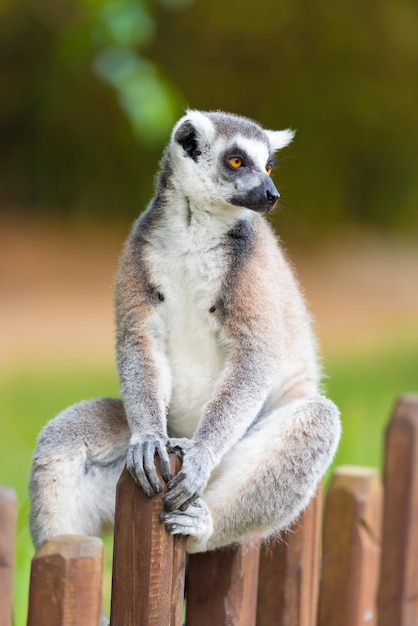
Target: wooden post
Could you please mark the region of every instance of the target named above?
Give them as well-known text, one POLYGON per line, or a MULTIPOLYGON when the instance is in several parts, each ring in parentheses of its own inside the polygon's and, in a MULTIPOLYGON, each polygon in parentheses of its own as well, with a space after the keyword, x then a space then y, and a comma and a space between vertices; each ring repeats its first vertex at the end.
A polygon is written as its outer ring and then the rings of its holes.
POLYGON ((418 395, 402 396, 397 404, 392 418, 387 428, 384 473, 385 494, 381 574, 378 601, 379 626, 409 626, 418 624, 418 395))
POLYGON ((9 487, 0 486, 0 626, 11 626, 12 622, 13 577, 15 530, 17 511, 17 501, 15 492, 9 487))
POLYGON ((247 547, 238 546, 210 552, 189 555, 186 626, 254 626, 256 617, 257 587, 259 559, 259 546, 247 547))
POLYGON ((101 622, 102 602, 102 581, 103 545, 99 538, 69 535, 67 536, 58 536, 46 542, 39 547, 32 561, 29 599, 28 626, 99 626, 101 622))
MULTIPOLYGON (((340 467, 335 471, 332 483, 326 500, 321 584, 318 626, 372 626, 376 624, 376 602, 380 556, 380 545, 382 502, 383 497, 381 481, 377 470, 358 467, 340 467)), ((391 626, 398 624, 394 621, 391 626)))
POLYGON ((300 519, 289 532, 285 532, 275 541, 269 543, 261 548, 257 616, 257 626, 316 626, 318 594, 322 508, 322 485, 318 490, 317 496, 313 499, 300 519))
MULTIPOLYGON (((158 517, 163 509, 162 494, 149 499, 136 484, 126 468, 121 475, 117 488, 111 611, 111 626, 182 626, 182 620, 185 568, 185 537, 170 535, 158 517)), ((170 455, 172 471, 174 475, 179 467, 179 459, 174 455, 170 455)))

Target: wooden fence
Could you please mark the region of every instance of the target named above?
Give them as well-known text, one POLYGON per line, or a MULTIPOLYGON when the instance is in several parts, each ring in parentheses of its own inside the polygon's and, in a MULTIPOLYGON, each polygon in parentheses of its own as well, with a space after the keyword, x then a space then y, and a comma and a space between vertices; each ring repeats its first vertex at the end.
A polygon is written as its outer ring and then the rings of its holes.
MULTIPOLYGON (((189 556, 187 569, 186 626, 418 626, 418 396, 404 396, 398 402, 387 429, 383 484, 376 470, 358 467, 340 467, 335 472, 323 508, 321 491, 292 530, 267 546, 229 549, 189 556)), ((186 561, 183 538, 169 536, 159 519, 161 497, 146 499, 125 470, 118 484, 114 550, 111 626, 182 626, 186 561)), ((96 538, 64 536, 55 538, 40 547, 32 561, 29 601, 28 626, 99 626, 101 613, 102 543, 96 538)), ((16 504, 12 490, 3 487, 0 491, 0 626, 11 626, 13 550, 16 504)))

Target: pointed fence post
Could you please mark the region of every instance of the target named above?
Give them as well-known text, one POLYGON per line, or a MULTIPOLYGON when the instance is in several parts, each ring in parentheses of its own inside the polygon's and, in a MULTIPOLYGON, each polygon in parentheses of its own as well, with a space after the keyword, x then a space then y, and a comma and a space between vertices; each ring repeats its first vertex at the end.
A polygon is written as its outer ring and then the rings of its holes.
POLYGON ((298 521, 290 531, 283 533, 277 540, 270 542, 261 548, 258 596, 257 619, 256 626, 316 626, 318 595, 321 529, 322 517, 322 486, 320 486, 316 496, 298 521))
POLYGON ((318 626, 372 626, 376 624, 376 605, 380 558, 380 542, 383 495, 381 482, 378 471, 370 468, 348 466, 336 468, 326 501, 319 614, 318 626))
POLYGON ((410 626, 418 624, 418 395, 407 395, 400 398, 387 428, 384 473, 384 484, 385 492, 381 574, 378 601, 378 626, 410 626))
POLYGON ((10 487, 0 486, 0 626, 11 626, 12 621, 13 581, 14 551, 15 537, 15 529, 17 513, 17 501, 15 492, 10 487))
POLYGON ((28 626, 99 626, 101 622, 102 602, 102 583, 103 545, 100 539, 92 537, 69 536, 58 536, 46 542, 39 547, 32 561, 29 599, 28 626))
MULTIPOLYGON (((158 517, 163 509, 163 493, 149 499, 137 485, 125 467, 117 485, 112 591, 111 614, 111 626, 181 626, 183 605, 185 569, 185 537, 170 535, 158 517)), ((174 455, 170 455, 172 474, 179 470, 179 459, 174 455)))
POLYGON ((257 589, 259 558, 259 546, 246 547, 238 546, 209 552, 189 555, 186 626, 216 626, 220 625, 237 626, 254 626, 256 617, 257 589))

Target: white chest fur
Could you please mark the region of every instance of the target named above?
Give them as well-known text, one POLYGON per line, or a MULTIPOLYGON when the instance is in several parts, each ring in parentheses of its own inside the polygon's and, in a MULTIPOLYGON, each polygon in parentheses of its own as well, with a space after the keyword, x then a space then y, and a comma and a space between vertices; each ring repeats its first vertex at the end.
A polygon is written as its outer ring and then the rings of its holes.
POLYGON ((213 397, 216 384, 224 365, 226 348, 222 341, 220 326, 211 309, 215 304, 220 291, 224 267, 224 249, 221 243, 221 233, 211 228, 211 221, 207 224, 192 219, 190 225, 181 220, 170 220, 170 227, 160 234, 160 243, 153 251, 150 258, 154 280, 164 295, 164 302, 159 309, 165 337, 165 349, 171 375, 171 397, 169 407, 169 427, 172 435, 191 437, 202 414, 205 404, 213 397))

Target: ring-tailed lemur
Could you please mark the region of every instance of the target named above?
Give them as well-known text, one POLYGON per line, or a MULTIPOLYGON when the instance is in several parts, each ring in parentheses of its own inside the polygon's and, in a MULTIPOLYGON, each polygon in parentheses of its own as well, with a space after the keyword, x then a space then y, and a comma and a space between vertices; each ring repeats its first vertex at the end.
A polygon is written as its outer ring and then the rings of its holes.
POLYGON ((82 402, 64 411, 48 424, 40 436, 34 458, 31 480, 31 530, 35 545, 56 534, 98 534, 102 525, 113 520, 116 482, 125 464, 145 493, 151 497, 163 488, 155 471, 154 458, 158 454, 168 487, 162 519, 170 533, 187 535, 188 552, 202 551, 253 538, 265 538, 288 526, 307 504, 334 455, 340 435, 339 413, 333 403, 319 394, 320 372, 309 315, 295 279, 271 230, 261 214, 272 210, 280 197, 270 177, 274 152, 292 141, 293 131, 267 131, 248 119, 219 112, 189 111, 176 125, 161 163, 154 199, 135 224, 125 246, 116 283, 117 358, 122 400, 104 399, 82 402), (170 474, 167 451, 174 451, 182 457, 182 469, 174 478, 170 474))

